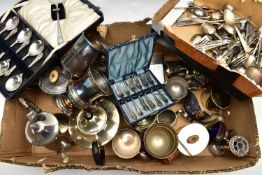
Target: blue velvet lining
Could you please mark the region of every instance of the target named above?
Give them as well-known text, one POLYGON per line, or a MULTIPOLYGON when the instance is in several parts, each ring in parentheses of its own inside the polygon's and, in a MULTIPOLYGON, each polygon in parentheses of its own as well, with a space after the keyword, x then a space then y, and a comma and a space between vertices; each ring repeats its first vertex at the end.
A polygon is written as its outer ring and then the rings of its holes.
POLYGON ((117 82, 123 79, 124 76, 132 73, 136 73, 138 74, 143 73, 145 69, 148 69, 153 52, 154 47, 155 35, 150 34, 135 41, 132 41, 120 44, 113 47, 108 48, 108 77, 109 81, 112 81, 117 82))

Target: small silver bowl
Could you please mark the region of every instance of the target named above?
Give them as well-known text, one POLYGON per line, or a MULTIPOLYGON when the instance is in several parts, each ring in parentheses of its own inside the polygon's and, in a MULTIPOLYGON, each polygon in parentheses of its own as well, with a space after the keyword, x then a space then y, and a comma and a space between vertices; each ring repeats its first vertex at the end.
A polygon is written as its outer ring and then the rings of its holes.
POLYGON ((166 89, 170 95, 170 96, 176 100, 180 100, 184 98, 188 93, 189 84, 188 84, 186 80, 180 77, 175 76, 175 77, 170 78, 167 82, 166 85, 166 89))
POLYGON ((150 128, 149 127, 146 131, 144 135, 144 145, 148 153, 155 158, 160 159, 167 159, 173 156, 174 154, 177 150, 178 142, 177 135, 173 128, 165 124, 160 123, 152 125, 150 128))
POLYGON ((171 110, 165 110, 161 112, 157 115, 157 121, 158 123, 162 123, 170 126, 174 126, 177 122, 177 117, 175 112, 171 110))
POLYGON ((115 154, 119 157, 125 159, 130 159, 134 157, 139 154, 141 147, 141 140, 139 136, 134 130, 130 129, 120 129, 117 134, 112 141, 112 148, 115 154))

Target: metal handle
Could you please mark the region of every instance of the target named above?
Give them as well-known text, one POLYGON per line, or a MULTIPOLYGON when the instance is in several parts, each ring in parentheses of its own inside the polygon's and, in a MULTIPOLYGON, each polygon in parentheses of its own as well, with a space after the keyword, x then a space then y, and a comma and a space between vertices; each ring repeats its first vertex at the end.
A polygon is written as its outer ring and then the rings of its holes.
POLYGON ((145 97, 150 107, 154 109, 156 106, 150 99, 148 96, 148 94, 146 94, 145 97))
POLYGON ((168 99, 159 91, 158 92, 163 102, 164 101, 166 103, 168 103, 168 99))
POLYGON ((146 103, 145 103, 144 99, 139 96, 138 96, 141 104, 144 110, 150 110, 150 109, 146 103))
POLYGON ((32 63, 28 66, 30 68, 35 64, 43 57, 43 53, 40 53, 33 61, 34 62, 30 62, 32 63))
POLYGON ((3 75, 8 76, 16 69, 16 65, 15 65, 6 72, 5 73, 5 74, 3 75))
MULTIPOLYGON (((26 109, 33 108, 34 109, 38 109, 31 101, 26 98, 22 97, 21 97, 18 99, 21 105, 26 109)), ((40 109, 39 110, 40 112, 40 109)))
POLYGON ((241 34, 241 33, 238 28, 234 25, 234 27, 238 35, 240 41, 244 50, 244 51, 248 53, 252 51, 252 50, 248 45, 246 41, 241 34))
POLYGON ((139 115, 143 115, 143 113, 139 107, 138 106, 136 102, 132 99, 132 102, 136 110, 139 115))
POLYGON ((59 12, 55 13, 57 14, 57 41, 58 45, 62 44, 64 41, 61 28, 60 23, 60 19, 59 12))
POLYGON ((125 100, 124 102, 132 118, 136 120, 136 116, 134 112, 132 110, 128 104, 128 102, 127 104, 125 100))
POLYGON ((16 33, 17 33, 18 29, 19 28, 16 28, 12 30, 5 39, 6 40, 7 40, 11 37, 16 33))
MULTIPOLYGON (((40 109, 36 106, 29 100, 23 97, 20 97, 18 100, 23 107, 27 110, 31 110, 32 111, 36 114, 36 113, 40 113, 41 111, 41 109, 40 109)), ((27 118, 28 116, 28 120, 32 121, 33 120, 35 115, 28 115, 27 118)))
POLYGON ((0 31, 0 34, 4 33, 6 30, 6 28, 4 28, 4 29, 0 31))
POLYGON ((151 94, 152 94, 158 106, 163 106, 162 102, 160 101, 156 95, 152 92, 151 94))
POLYGON ((17 49, 16 53, 19 53, 24 47, 25 49, 25 45, 26 46, 30 43, 30 39, 26 41, 18 48, 20 49, 17 49))
POLYGON ((192 156, 191 152, 187 149, 187 147, 178 139, 179 144, 180 144, 190 157, 191 156, 192 156))
POLYGON ((5 52, 3 52, 2 54, 1 52, 0 59, 5 55, 5 52))
POLYGON ((104 147, 99 147, 98 143, 96 142, 98 141, 93 141, 92 146, 92 151, 94 160, 97 165, 99 165, 103 166, 105 162, 105 152, 104 147))

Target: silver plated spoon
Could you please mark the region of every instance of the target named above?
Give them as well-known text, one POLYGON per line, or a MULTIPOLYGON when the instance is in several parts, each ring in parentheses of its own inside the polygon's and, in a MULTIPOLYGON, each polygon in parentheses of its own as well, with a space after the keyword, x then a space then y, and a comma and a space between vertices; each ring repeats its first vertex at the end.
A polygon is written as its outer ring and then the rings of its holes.
POLYGON ((233 11, 228 9, 225 9, 224 12, 224 19, 225 23, 229 25, 233 25, 235 29, 241 43, 242 47, 243 47, 245 52, 248 53, 252 51, 252 50, 248 45, 246 41, 242 35, 241 34, 241 33, 235 24, 236 23, 236 19, 235 15, 233 11))
POLYGON ((11 37, 18 32, 18 28, 17 27, 11 31, 8 35, 6 38, 5 36, 5 40, 7 40, 11 37))
POLYGON ((0 31, 0 35, 1 34, 7 31, 11 31, 17 27, 19 23, 19 18, 15 16, 7 20, 6 24, 5 22, 5 27, 0 31))
POLYGON ((44 43, 40 40, 36 40, 38 41, 33 42, 29 48, 29 52, 21 59, 24 60, 28 57, 31 56, 36 56, 42 52, 43 52, 44 48, 44 43))
POLYGON ((23 43, 16 51, 16 53, 18 53, 23 49, 30 43, 30 39, 24 42, 23 43))
POLYGON ((224 10, 227 9, 231 11, 235 11, 233 10, 235 9, 233 5, 229 4, 225 4, 224 9, 223 7, 224 10))
POLYGON ((12 92, 18 89, 21 85, 23 81, 23 74, 19 74, 19 75, 12 76, 12 77, 8 79, 5 85, 6 90, 10 92, 12 92))
POLYGON ((261 43, 262 37, 262 26, 259 31, 260 31, 260 35, 259 36, 258 41, 253 51, 252 51, 253 53, 249 55, 247 55, 248 57, 246 61, 245 60, 245 65, 246 67, 255 66, 258 60, 259 59, 256 59, 255 55, 257 51, 259 48, 259 44, 261 43))
POLYGON ((226 24, 230 25, 234 25, 236 21, 236 19, 235 15, 233 11, 228 9, 225 9, 224 12, 224 20, 226 24))
MULTIPOLYGON (((63 43, 64 41, 64 40, 61 28, 60 21, 59 11, 56 12, 57 21, 56 19, 57 25, 57 44, 59 45, 63 43)), ((55 4, 56 8, 59 9, 58 6, 59 3, 63 3, 66 1, 64 0, 50 0, 48 1, 52 4, 55 4)))
POLYGON ((212 24, 207 23, 203 23, 201 26, 202 31, 206 33, 207 34, 214 35, 219 39, 221 40, 221 37, 217 34, 216 29, 212 24))
POLYGON ((223 18, 223 14, 219 11, 215 11, 211 12, 210 16, 211 20, 222 20, 223 18))
MULTIPOLYGON (((5 86, 6 90, 10 92, 16 91, 22 84, 23 82, 23 73, 20 73, 22 74, 15 75, 11 77, 6 81, 5 86)), ((35 59, 28 67, 30 68, 31 67, 36 63, 43 57, 43 53, 40 53, 35 59)))
POLYGON ((26 28, 22 30, 18 35, 16 41, 9 47, 12 47, 16 45, 17 44, 21 44, 27 41, 31 38, 32 34, 32 31, 28 28, 26 28))
POLYGON ((223 28, 224 30, 235 38, 236 38, 236 31, 232 25, 224 24, 223 23, 223 28))
POLYGON ((5 54, 5 52, 4 52, 0 54, 0 60, 5 54))
POLYGON ((7 70, 9 69, 10 63, 10 59, 3 61, 0 62, 0 76, 4 75, 7 70))

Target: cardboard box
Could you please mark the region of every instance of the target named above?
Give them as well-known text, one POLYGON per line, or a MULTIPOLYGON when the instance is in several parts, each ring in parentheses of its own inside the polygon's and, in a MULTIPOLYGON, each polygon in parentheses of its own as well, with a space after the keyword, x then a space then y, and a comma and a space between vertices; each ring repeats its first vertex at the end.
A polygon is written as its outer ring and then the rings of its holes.
MULTIPOLYGON (((113 152, 110 143, 105 146, 106 156, 106 165, 101 167, 96 166, 93 160, 91 150, 75 146, 68 152, 69 157, 71 161, 67 164, 63 164, 55 152, 42 147, 33 146, 28 143, 25 137, 24 131, 25 125, 27 120, 25 116, 26 112, 18 102, 17 99, 7 100, 5 105, 0 143, 0 161, 21 165, 43 167, 46 172, 50 172, 62 169, 110 170, 123 170, 144 173, 200 173, 223 172, 232 171, 249 167, 254 166, 260 157, 260 151, 258 143, 258 134, 255 116, 251 99, 243 101, 232 100, 231 113, 230 117, 225 118, 225 122, 228 128, 233 128, 238 134, 247 138, 250 143, 250 152, 248 156, 244 158, 237 158, 231 155, 227 155, 224 157, 213 157, 207 149, 198 156, 194 157, 179 156, 170 164, 163 165, 159 160, 152 159, 147 162, 138 157, 128 160, 118 158, 113 152)), ((130 39, 132 35, 140 36, 149 33, 151 28, 143 22, 135 23, 118 23, 107 26, 100 26, 100 32, 107 44, 113 45, 130 39)), ((38 106, 44 111, 55 113, 59 111, 52 96, 47 95, 38 90, 26 90, 22 96, 29 98, 32 102, 38 106)), ((164 55, 173 54, 160 47, 156 47, 157 52, 161 51, 164 55)), ((125 127, 125 123, 121 115, 121 128, 125 127)))
MULTIPOLYGON (((160 8, 156 13, 153 18, 153 28, 158 31, 162 30, 166 35, 173 39, 175 47, 179 50, 183 52, 193 60, 203 65, 212 71, 217 73, 217 78, 222 83, 227 84, 233 88, 237 89, 244 94, 249 97, 253 97, 262 94, 262 88, 257 85, 248 78, 247 77, 231 71, 219 65, 217 61, 193 47, 190 43, 190 40, 193 35, 201 32, 199 25, 196 25, 184 27, 179 27, 174 24, 167 26, 161 22, 164 18, 173 8, 180 0, 170 0, 160 8), (223 80, 228 79, 224 77, 230 77, 227 82, 223 80)), ((211 1, 205 0, 195 0, 194 3, 201 5, 206 5, 209 7, 216 9, 222 8, 226 3, 232 4, 235 8, 239 16, 252 16, 252 21, 258 28, 262 24, 261 20, 262 12, 262 4, 257 2, 251 1, 246 1, 242 4, 240 0, 215 0, 211 1)))

